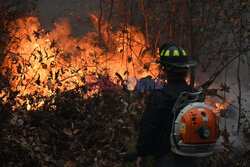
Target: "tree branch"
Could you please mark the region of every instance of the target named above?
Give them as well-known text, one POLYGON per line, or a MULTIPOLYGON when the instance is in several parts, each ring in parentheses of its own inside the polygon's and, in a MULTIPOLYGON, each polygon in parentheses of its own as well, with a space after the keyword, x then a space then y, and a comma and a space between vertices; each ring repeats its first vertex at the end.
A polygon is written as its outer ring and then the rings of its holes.
POLYGON ((145 21, 146 35, 146 44, 148 47, 149 43, 149 38, 148 25, 148 20, 145 9, 144 0, 142 0, 142 8, 145 21))
POLYGON ((209 88, 209 86, 211 86, 216 79, 225 68, 240 56, 248 51, 245 50, 243 51, 239 54, 235 56, 224 65, 220 68, 212 75, 208 81, 198 87, 201 88, 205 89, 205 90, 209 88))

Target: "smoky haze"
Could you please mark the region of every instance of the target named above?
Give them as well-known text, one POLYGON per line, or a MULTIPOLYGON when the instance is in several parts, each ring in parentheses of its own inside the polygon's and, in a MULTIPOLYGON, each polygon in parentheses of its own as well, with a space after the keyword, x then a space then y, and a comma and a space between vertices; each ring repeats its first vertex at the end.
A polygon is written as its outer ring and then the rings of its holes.
POLYGON ((39 0, 37 3, 36 13, 40 20, 41 24, 45 29, 50 30, 54 28, 54 22, 58 21, 58 19, 63 18, 67 18, 69 19, 72 31, 72 35, 75 36, 83 35, 88 32, 93 30, 93 25, 89 17, 91 13, 92 14, 95 14, 98 8, 98 2, 94 0, 88 1, 89 2, 78 0, 62 0, 64 1, 58 0, 39 0))

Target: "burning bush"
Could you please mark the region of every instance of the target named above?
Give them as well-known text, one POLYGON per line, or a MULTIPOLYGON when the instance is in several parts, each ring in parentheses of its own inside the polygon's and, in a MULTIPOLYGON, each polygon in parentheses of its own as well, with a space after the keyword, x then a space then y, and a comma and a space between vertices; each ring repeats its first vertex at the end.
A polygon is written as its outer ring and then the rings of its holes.
MULTIPOLYGON (((14 37, 9 43, 7 47, 8 53, 2 65, 1 69, 2 73, 10 78, 11 89, 19 92, 17 98, 22 103, 30 103, 27 101, 22 101, 25 95, 37 93, 41 95, 51 96, 57 90, 63 91, 73 89, 79 86, 85 85, 89 78, 94 77, 99 78, 99 75, 108 76, 114 79, 118 71, 120 76, 124 78, 129 76, 144 77, 153 72, 157 74, 156 67, 151 67, 150 63, 155 60, 146 49, 143 34, 137 32, 136 28, 132 27, 130 32, 125 32, 119 31, 114 34, 109 34, 105 39, 104 47, 98 47, 97 33, 93 32, 82 38, 76 38, 72 37, 69 23, 65 19, 60 22, 55 24, 55 30, 48 32, 44 31, 40 26, 38 18, 32 17, 26 17, 15 21, 11 24, 10 35, 14 37), (127 40, 131 41, 129 46, 123 44, 127 40), (109 39, 113 43, 107 43, 109 39), (135 43, 139 41, 141 44, 135 43), (123 58, 126 63, 124 65, 123 58)), ((2 96, 6 93, 7 92, 2 92, 2 96)))

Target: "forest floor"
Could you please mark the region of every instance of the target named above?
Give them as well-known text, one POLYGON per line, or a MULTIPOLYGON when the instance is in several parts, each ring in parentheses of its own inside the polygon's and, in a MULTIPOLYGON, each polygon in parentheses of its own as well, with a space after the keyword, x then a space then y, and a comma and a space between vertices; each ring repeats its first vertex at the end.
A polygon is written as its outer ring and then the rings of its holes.
MULTIPOLYGON (((144 91, 109 90, 102 92, 102 96, 97 95, 89 99, 83 100, 82 96, 76 91, 71 91, 59 94, 53 98, 55 102, 51 103, 51 99, 46 99, 44 106, 34 111, 27 111, 25 106, 20 107, 11 112, 11 103, 3 104, 0 105, 1 112, 6 113, 5 118, 1 123, 0 150, 0 167, 45 166, 62 166, 66 167, 87 166, 113 167, 118 166, 133 167, 136 163, 125 163, 120 160, 120 153, 134 150, 137 137, 138 129, 138 124, 144 109, 150 92, 144 91)), ((223 149, 213 155, 202 160, 202 167, 211 166, 234 166, 245 167, 250 166, 250 150, 244 149, 240 150, 233 147, 232 141, 222 141, 221 145, 223 149)), ((148 167, 153 166, 153 161, 151 157, 148 161, 148 167)), ((227 138, 228 133, 223 132, 221 137, 227 138)))

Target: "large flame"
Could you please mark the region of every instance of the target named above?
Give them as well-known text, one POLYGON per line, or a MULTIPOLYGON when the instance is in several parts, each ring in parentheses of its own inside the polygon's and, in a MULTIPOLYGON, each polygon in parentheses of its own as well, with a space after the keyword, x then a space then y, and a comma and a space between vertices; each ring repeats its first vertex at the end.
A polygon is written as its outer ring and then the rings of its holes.
MULTIPOLYGON (((115 78, 115 73, 119 73, 123 77, 135 77, 139 78, 154 74, 155 76, 158 75, 157 65, 151 65, 155 60, 146 47, 144 36, 136 27, 131 27, 126 30, 122 30, 114 33, 107 30, 107 26, 103 26, 101 33, 94 31, 85 36, 76 38, 71 35, 71 29, 68 19, 63 19, 59 22, 55 23, 55 27, 53 31, 47 32, 41 27, 38 18, 34 17, 27 17, 29 18, 19 19, 12 25, 11 34, 14 38, 10 43, 8 47, 9 53, 1 67, 3 74, 7 72, 11 74, 11 83, 13 90, 20 91, 20 96, 32 93, 38 93, 45 96, 53 93, 55 89, 66 90, 72 89, 80 85, 84 85, 88 76, 106 75, 108 74, 111 78, 115 78)), ((96 19, 93 15, 91 20, 96 24, 96 19)))
MULTIPOLYGON (((20 92, 17 97, 20 102, 27 104, 27 110, 32 109, 30 100, 22 101, 24 96, 35 93, 44 96, 49 96, 54 94, 56 90, 63 91, 73 89, 79 86, 85 85, 89 80, 103 76, 108 76, 114 80, 118 73, 123 78, 131 77, 142 78, 150 75, 154 78, 159 75, 158 66, 151 63, 155 62, 154 54, 149 51, 143 34, 137 27, 132 27, 114 32, 111 26, 107 24, 102 25, 101 32, 99 32, 98 18, 91 14, 91 17, 96 29, 84 36, 78 37, 73 37, 68 19, 62 19, 55 24, 55 28, 51 32, 46 32, 41 26, 38 17, 30 17, 19 19, 12 23, 10 31, 13 38, 7 47, 8 54, 1 68, 2 73, 10 75, 11 79, 12 90, 20 92)), ((207 102, 214 106, 215 111, 227 108, 225 106, 210 100, 207 102)), ((41 106, 45 103, 42 101, 35 106, 37 107, 41 106)), ((0 97, 6 92, 2 91, 0 97)))

